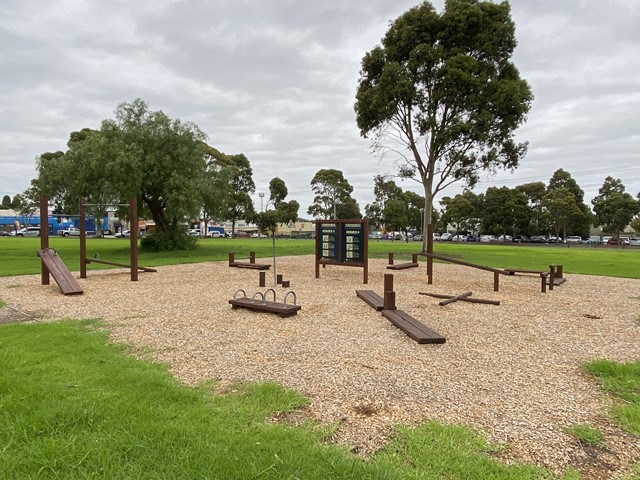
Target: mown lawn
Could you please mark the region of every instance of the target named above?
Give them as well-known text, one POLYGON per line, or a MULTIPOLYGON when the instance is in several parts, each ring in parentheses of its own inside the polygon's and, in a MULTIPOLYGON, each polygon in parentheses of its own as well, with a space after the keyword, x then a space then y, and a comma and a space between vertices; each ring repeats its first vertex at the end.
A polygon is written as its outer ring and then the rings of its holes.
MULTIPOLYGON (((565 273, 570 273, 630 278, 640 278, 640 248, 599 247, 599 248, 555 246, 461 244, 443 242, 434 244, 434 252, 452 256, 470 262, 496 267, 545 270, 551 264, 563 264, 565 273)), ((239 256, 247 256, 250 251, 255 251, 258 257, 270 257, 272 253, 272 243, 270 239, 208 239, 199 239, 198 246, 194 251, 150 253, 139 251, 139 265, 150 266, 227 260, 229 251, 239 256)), ((36 255, 39 245, 39 238, 14 238, 0 237, 0 276, 39 273, 39 261, 36 255)), ((129 264, 129 243, 127 239, 87 239, 87 256, 92 257, 98 253, 100 259, 129 264)), ((71 271, 78 271, 80 267, 78 238, 52 237, 49 245, 55 249, 71 271)), ((369 244, 369 254, 371 258, 387 258, 388 252, 413 253, 420 251, 421 244, 373 240, 369 244)), ((277 239, 276 252, 277 256, 310 255, 314 253, 314 240, 277 239)), ((90 264, 89 269, 109 268, 102 265, 90 264)))

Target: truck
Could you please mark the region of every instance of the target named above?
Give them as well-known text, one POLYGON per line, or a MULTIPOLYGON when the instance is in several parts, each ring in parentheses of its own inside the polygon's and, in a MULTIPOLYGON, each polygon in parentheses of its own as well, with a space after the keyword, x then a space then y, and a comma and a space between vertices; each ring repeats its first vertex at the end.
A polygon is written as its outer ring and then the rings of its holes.
POLYGON ((68 228, 57 230, 57 235, 65 237, 74 236, 80 236, 80 229, 75 227, 66 227, 68 228))

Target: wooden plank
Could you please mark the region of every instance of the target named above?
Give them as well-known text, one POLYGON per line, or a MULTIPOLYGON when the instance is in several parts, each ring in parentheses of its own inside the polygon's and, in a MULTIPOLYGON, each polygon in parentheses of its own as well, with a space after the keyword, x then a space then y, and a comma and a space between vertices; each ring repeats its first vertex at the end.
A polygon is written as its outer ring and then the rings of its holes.
POLYGON ((471 290, 452 297, 448 299, 443 300, 438 304, 441 306, 445 306, 451 303, 457 302, 457 301, 462 299, 463 298, 470 297, 472 294, 471 290))
POLYGON ((244 268, 258 270, 269 270, 271 265, 265 264, 250 263, 240 262, 234 262, 229 264, 229 267, 244 268))
MULTIPOLYGON (((85 260, 86 264, 92 263, 96 263, 122 267, 127 268, 131 268, 131 265, 127 264, 96 259, 94 258, 86 258, 85 260)), ((157 272, 157 270, 153 268, 138 266, 138 270, 149 272, 157 272)))
POLYGON ((433 343, 445 343, 447 339, 405 312, 400 310, 382 310, 381 312, 383 316, 388 319, 397 327, 403 331, 418 343, 420 344, 433 343))
POLYGON ((399 270, 418 267, 419 263, 407 262, 407 263, 388 265, 386 269, 399 270))
POLYGON ((53 277, 64 295, 74 295, 83 293, 82 289, 66 266, 54 250, 50 248, 46 248, 38 251, 38 255, 49 272, 53 277))
POLYGON ((277 314, 281 317, 286 317, 294 315, 301 309, 301 305, 286 304, 278 302, 266 301, 259 299, 254 299, 243 297, 241 298, 228 300, 234 309, 239 308, 246 308, 258 311, 263 311, 277 314))
MULTIPOLYGON (((476 298, 470 297, 459 298, 459 301, 465 301, 463 302, 482 304, 496 305, 500 305, 500 301, 483 299, 476 298)), ((452 298, 452 295, 439 294, 435 293, 425 292, 418 292, 419 294, 424 295, 430 296, 436 298, 440 298, 447 299, 452 298)))
POLYGON ((378 295, 378 294, 371 290, 356 290, 356 295, 367 303, 371 306, 377 311, 382 311, 384 304, 383 298, 378 295))

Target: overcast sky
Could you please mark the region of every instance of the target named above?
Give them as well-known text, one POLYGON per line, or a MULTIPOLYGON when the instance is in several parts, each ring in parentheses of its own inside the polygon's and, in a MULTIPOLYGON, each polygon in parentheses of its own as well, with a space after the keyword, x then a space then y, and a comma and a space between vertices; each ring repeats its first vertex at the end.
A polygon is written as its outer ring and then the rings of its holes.
MULTIPOLYGON (((362 210, 373 198, 373 175, 397 172, 392 158, 382 160, 370 154, 370 141, 360 138, 352 108, 362 56, 380 42, 390 22, 417 2, 402 0, 261 0, 0 0, 0 195, 22 193, 36 175, 34 158, 46 151, 65 150, 70 132, 86 127, 99 128, 101 120, 112 117, 118 103, 143 98, 153 110, 161 110, 173 118, 194 122, 207 133, 209 144, 228 154, 245 153, 254 170, 256 208, 261 208, 257 192, 268 192, 269 180, 277 175, 286 182, 290 199, 299 200, 303 217, 313 197, 309 183, 315 172, 322 168, 342 169, 362 210)), ((557 168, 567 169, 583 189, 588 204, 608 174, 621 179, 632 196, 640 192, 640 2, 636 0, 512 0, 512 11, 518 42, 514 62, 536 95, 527 123, 518 132, 519 139, 530 141, 529 153, 515 172, 484 177, 474 191, 478 194, 490 186, 510 186, 533 181, 547 182, 557 168)), ((423 193, 415 183, 397 181, 401 187, 423 193)), ((461 188, 450 188, 444 195, 455 195, 461 188)), ((432 2, 440 11, 443 0, 432 2)))

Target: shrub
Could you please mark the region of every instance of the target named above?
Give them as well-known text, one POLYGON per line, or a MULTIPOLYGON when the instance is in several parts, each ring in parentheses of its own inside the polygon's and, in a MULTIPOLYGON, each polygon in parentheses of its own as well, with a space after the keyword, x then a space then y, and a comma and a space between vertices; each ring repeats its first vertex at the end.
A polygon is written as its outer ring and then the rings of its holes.
POLYGON ((188 235, 183 229, 177 227, 167 231, 157 231, 145 237, 141 240, 141 250, 152 252, 168 251, 187 250, 194 250, 197 246, 197 239, 188 235))

